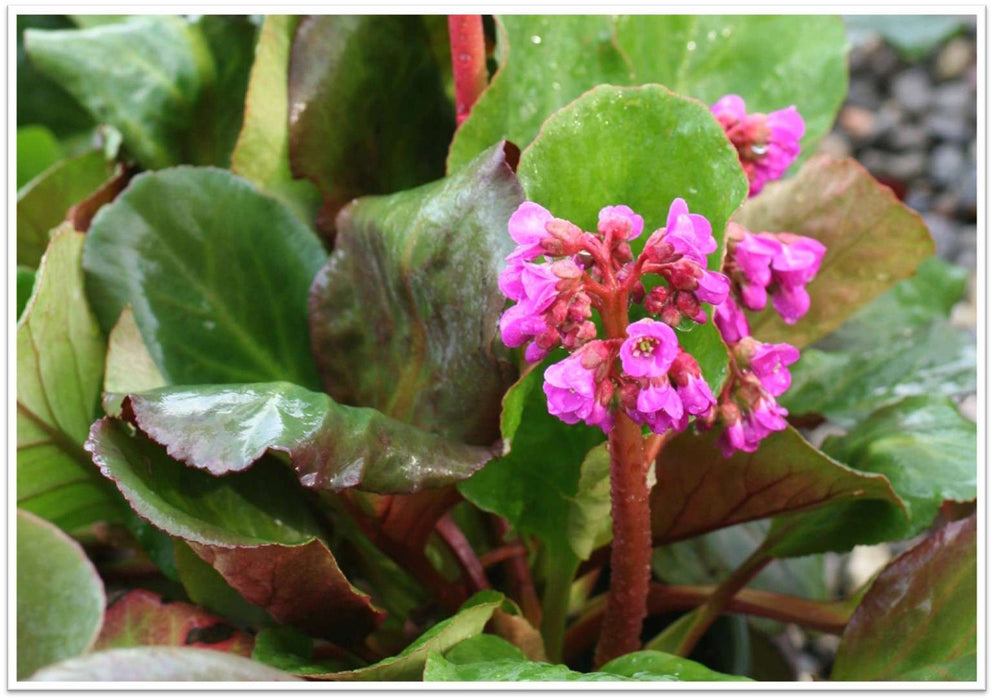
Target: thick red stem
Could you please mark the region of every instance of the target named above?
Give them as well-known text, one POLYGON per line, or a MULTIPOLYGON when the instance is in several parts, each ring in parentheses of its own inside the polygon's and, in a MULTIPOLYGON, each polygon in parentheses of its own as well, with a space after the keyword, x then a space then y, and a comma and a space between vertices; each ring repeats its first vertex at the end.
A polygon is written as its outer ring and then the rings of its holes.
MULTIPOLYGON (((611 548, 611 578, 603 624, 595 655, 595 666, 599 667, 614 658, 639 649, 642 626, 647 613, 647 601, 650 579, 651 536, 646 463, 641 429, 622 411, 617 411, 615 424, 610 433, 608 444, 611 460, 611 492, 613 527, 613 538, 611 548)), ((602 314, 606 333, 611 338, 625 338, 628 321, 628 293, 622 287, 608 299, 602 314)))
POLYGON ((448 22, 456 103, 456 118, 458 127, 467 119, 474 104, 487 85, 487 74, 482 15, 448 15, 448 22))

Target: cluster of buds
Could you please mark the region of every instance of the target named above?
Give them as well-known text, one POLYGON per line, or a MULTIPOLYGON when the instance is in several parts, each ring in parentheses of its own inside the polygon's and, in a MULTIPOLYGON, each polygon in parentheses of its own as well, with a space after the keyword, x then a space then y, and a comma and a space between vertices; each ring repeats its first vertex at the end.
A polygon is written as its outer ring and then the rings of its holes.
POLYGON ((800 153, 799 141, 803 137, 805 126, 803 119, 793 106, 766 114, 759 113, 747 114, 744 100, 740 96, 732 94, 720 98, 710 109, 724 128, 727 137, 738 151, 739 159, 749 181, 751 197, 758 194, 767 182, 781 177, 800 153))
POLYGON ((630 244, 644 232, 644 219, 624 204, 601 209, 596 232, 585 232, 570 222, 557 218, 538 204, 525 201, 510 219, 509 230, 517 245, 500 277, 500 291, 516 303, 502 315, 500 326, 503 342, 512 348, 527 344, 525 359, 531 363, 542 359, 557 345, 572 351, 568 358, 546 368, 544 386, 549 412, 569 424, 583 422, 610 432, 617 411, 623 410, 631 419, 657 433, 687 428, 691 416, 706 417, 714 413, 716 400, 693 357, 680 348, 674 328, 688 318, 699 324, 708 320, 702 304, 722 304, 731 285, 726 275, 708 270, 706 256, 718 247, 707 218, 690 212, 685 201, 677 198, 671 205, 665 227, 652 232, 636 260, 630 244), (646 318, 618 326, 618 318, 627 319, 631 303, 642 303, 646 318), (609 337, 598 338, 591 310, 598 309, 609 337), (661 276, 665 283, 645 289, 648 274, 661 276))

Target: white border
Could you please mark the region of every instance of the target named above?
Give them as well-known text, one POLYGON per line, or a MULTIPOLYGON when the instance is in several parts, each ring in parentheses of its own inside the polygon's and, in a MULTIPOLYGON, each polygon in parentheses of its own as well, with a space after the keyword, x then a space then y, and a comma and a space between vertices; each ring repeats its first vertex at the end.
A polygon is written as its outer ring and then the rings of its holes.
POLYGON ((18 14, 65 14, 67 9, 84 8, 87 14, 308 14, 434 14, 475 12, 513 14, 606 14, 602 5, 586 5, 565 0, 535 4, 518 2, 412 3, 314 4, 262 5, 241 3, 234 0, 206 5, 178 5, 92 4, 82 0, 68 0, 57 5, 8 5, 7 20, 7 222, 7 284, 5 288, 7 320, 7 401, 4 406, 7 430, 7 581, 7 690, 63 691, 68 690, 208 690, 317 691, 350 694, 354 691, 391 691, 400 690, 437 691, 514 691, 525 697, 544 690, 595 691, 639 691, 664 690, 680 693, 738 690, 850 692, 854 690, 922 690, 929 691, 980 690, 986 688, 986 472, 986 390, 987 228, 987 167, 986 132, 987 96, 986 5, 909 5, 898 0, 872 4, 799 5, 795 3, 662 5, 629 2, 609 5, 610 14, 874 14, 965 15, 977 17, 977 315, 978 358, 977 425, 979 596, 977 614, 982 624, 978 629, 977 682, 838 682, 672 683, 664 682, 626 683, 493 683, 353 682, 346 684, 311 683, 233 682, 103 682, 81 683, 29 682, 15 680, 16 602, 13 582, 16 578, 15 508, 11 496, 16 493, 16 408, 16 369, 14 319, 16 300, 16 200, 14 185, 16 181, 16 20, 18 14))

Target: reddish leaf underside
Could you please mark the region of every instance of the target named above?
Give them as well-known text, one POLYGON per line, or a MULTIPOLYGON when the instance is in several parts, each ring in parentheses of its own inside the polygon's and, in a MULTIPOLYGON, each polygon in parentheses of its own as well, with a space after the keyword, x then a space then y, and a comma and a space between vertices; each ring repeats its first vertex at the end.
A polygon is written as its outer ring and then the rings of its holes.
POLYGON ((161 596, 154 592, 143 590, 131 590, 108 606, 100 634, 94 646, 94 651, 120 647, 153 646, 188 646, 210 649, 250 657, 254 646, 254 638, 249 634, 234 627, 223 619, 196 606, 181 602, 164 602, 161 596))

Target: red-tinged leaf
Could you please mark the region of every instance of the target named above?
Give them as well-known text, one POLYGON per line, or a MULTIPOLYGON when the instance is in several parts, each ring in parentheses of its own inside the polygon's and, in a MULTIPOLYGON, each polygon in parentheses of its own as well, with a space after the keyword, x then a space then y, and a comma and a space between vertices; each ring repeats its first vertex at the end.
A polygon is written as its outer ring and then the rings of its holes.
POLYGON ((827 247, 818 276, 807 287, 811 299, 810 312, 793 326, 787 326, 770 307, 751 317, 752 335, 766 342, 788 342, 800 348, 807 345, 837 328, 859 308, 903 279, 912 275, 920 264, 934 253, 934 244, 920 216, 900 202, 891 190, 875 181, 863 167, 851 159, 839 160, 826 156, 815 156, 809 160, 794 178, 767 186, 760 195, 746 202, 732 219, 752 231, 789 232, 817 239, 827 247))
POLYGON ((977 680, 977 517, 949 523, 889 564, 875 580, 845 629, 832 672, 832 680, 857 681, 893 680, 977 680))
POLYGON ((774 515, 808 510, 834 503, 859 499, 878 499, 900 506, 902 502, 884 476, 857 472, 831 459, 806 442, 793 428, 766 437, 756 452, 750 454, 739 452, 725 459, 715 444, 716 434, 680 434, 668 444, 658 459, 656 469, 657 482, 651 494, 652 524, 653 537, 656 543, 673 542, 738 523, 770 517, 774 515))
POLYGON ((321 539, 321 526, 305 506, 302 489, 288 468, 272 460, 264 460, 245 472, 218 478, 171 460, 164 449, 140 434, 131 437, 125 423, 106 417, 93 425, 86 447, 103 474, 114 482, 137 514, 170 535, 186 540, 199 556, 212 563, 228 584, 246 599, 266 609, 277 622, 295 625, 314 635, 342 642, 363 636, 378 625, 386 614, 374 606, 367 595, 352 586, 321 539))
POLYGON ((113 648, 144 646, 187 646, 210 649, 250 657, 255 642, 252 635, 237 629, 221 618, 193 605, 181 602, 164 602, 159 594, 144 590, 131 590, 108 606, 100 634, 94 646, 95 651, 113 648))
POLYGON ((94 217, 101 207, 112 202, 125 188, 136 172, 133 168, 123 165, 118 165, 113 175, 91 194, 69 208, 66 218, 73 226, 75 230, 86 233, 94 217))

